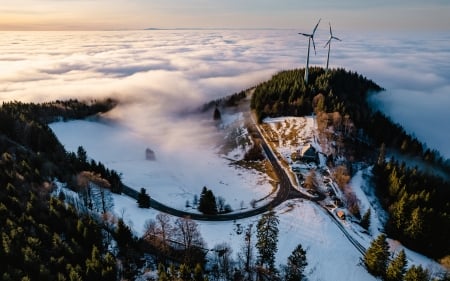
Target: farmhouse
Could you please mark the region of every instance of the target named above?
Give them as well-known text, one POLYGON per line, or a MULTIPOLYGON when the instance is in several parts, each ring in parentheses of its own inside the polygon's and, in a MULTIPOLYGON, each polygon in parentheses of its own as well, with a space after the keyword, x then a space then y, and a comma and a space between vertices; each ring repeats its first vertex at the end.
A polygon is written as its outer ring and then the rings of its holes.
POLYGON ((318 160, 318 154, 315 148, 309 144, 305 146, 304 145, 302 149, 297 151, 297 159, 302 161, 309 162, 317 162, 318 160))

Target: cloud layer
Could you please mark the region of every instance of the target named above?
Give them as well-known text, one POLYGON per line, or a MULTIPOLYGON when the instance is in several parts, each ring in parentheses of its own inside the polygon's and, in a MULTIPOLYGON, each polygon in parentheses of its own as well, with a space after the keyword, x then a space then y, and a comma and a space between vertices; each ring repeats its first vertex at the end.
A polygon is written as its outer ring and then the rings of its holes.
MULTIPOLYGON (((84 32, 2 32, 0 38, 0 100, 42 101, 66 98, 84 98, 88 99, 114 96, 124 103, 109 115, 143 136, 164 144, 169 149, 173 146, 188 145, 194 141, 189 136, 204 136, 207 142, 211 131, 207 126, 199 126, 196 122, 176 117, 181 111, 197 106, 205 101, 236 92, 254 85, 268 78, 276 71, 304 66, 307 46, 307 41, 296 33, 309 30, 217 30, 168 30, 164 31, 84 32)), ((450 157, 450 147, 446 143, 450 136, 447 123, 450 118, 450 34, 354 34, 335 31, 335 35, 341 38, 342 42, 333 41, 330 64, 360 72, 388 90, 374 97, 376 104, 431 147, 439 149, 446 157, 450 157)), ((310 57, 313 65, 326 65, 326 49, 321 48, 329 37, 325 26, 318 29, 316 44, 317 56, 310 57)))

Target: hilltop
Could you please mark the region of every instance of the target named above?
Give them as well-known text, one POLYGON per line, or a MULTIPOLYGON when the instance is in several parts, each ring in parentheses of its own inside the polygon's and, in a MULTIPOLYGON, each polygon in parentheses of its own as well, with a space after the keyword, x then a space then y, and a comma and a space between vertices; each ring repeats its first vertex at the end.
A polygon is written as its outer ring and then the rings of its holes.
POLYGON ((435 258, 441 258, 450 255, 450 246, 446 240, 450 235, 450 207, 447 200, 450 196, 450 184, 448 180, 450 172, 449 160, 444 160, 437 151, 430 151, 416 138, 406 133, 402 126, 393 122, 380 112, 373 109, 367 101, 369 96, 383 90, 380 86, 359 74, 342 69, 334 69, 326 72, 323 68, 311 68, 310 83, 306 86, 303 80, 303 69, 278 72, 271 79, 256 86, 251 101, 251 106, 261 123, 267 117, 316 115, 319 133, 318 137, 322 143, 329 143, 321 148, 327 159, 327 164, 330 168, 344 165, 351 175, 358 170, 357 164, 374 165, 373 174, 374 190, 384 208, 390 214, 385 226, 388 234, 402 241, 405 245, 435 258), (396 159, 414 159, 413 165, 396 159), (428 166, 433 169, 423 169, 428 166))

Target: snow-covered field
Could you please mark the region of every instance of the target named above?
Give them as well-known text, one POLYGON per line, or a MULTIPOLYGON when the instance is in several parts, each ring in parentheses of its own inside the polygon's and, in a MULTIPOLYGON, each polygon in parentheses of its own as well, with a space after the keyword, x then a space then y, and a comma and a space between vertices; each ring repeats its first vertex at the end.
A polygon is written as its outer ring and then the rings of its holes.
MULTIPOLYGON (((272 187, 266 175, 253 169, 247 169, 231 164, 230 160, 217 154, 217 144, 212 144, 208 146, 198 146, 194 144, 184 150, 179 148, 176 153, 168 153, 155 147, 150 148, 155 151, 156 157, 155 161, 146 160, 145 153, 148 144, 152 142, 136 134, 128 128, 112 123, 103 123, 83 120, 79 121, 63 122, 51 124, 52 129, 67 149, 76 153, 78 146, 83 146, 91 158, 101 162, 109 168, 121 173, 125 184, 137 190, 144 187, 150 196, 164 204, 176 208, 196 212, 191 208, 185 208, 188 200, 191 206, 195 195, 199 196, 204 185, 213 191, 215 195, 223 197, 233 210, 238 210, 242 207, 249 208, 251 200, 259 200, 269 195, 272 191, 272 187)), ((236 148, 230 153, 232 158, 241 152, 236 148)), ((227 125, 238 121, 229 116, 227 125)))
MULTIPOLYGON (((217 154, 217 147, 213 145, 200 151, 190 150, 175 159, 158 153, 158 147, 151 147, 156 153, 156 161, 145 160, 146 140, 124 127, 116 124, 87 121, 73 121, 65 123, 55 123, 50 126, 68 150, 76 151, 77 147, 81 145, 86 149, 90 157, 121 173, 125 183, 137 189, 144 186, 151 196, 165 204, 185 210, 186 200, 192 201, 194 194, 199 194, 204 185, 212 189, 217 196, 223 196, 233 209, 238 210, 241 200, 245 202, 244 207, 248 207, 250 200, 260 198, 270 193, 271 189, 268 178, 253 170, 249 170, 231 165, 229 160, 217 154), (196 161, 195 153, 201 154, 200 161, 196 161)), ((376 280, 361 266, 361 255, 348 240, 322 207, 307 200, 296 199, 284 203, 275 209, 280 220, 278 249, 276 265, 285 264, 287 258, 295 247, 300 243, 307 252, 308 266, 305 271, 310 280, 347 280, 351 281, 376 280)), ((267 119, 266 122, 278 136, 273 136, 280 153, 288 162, 292 152, 303 145, 310 143, 320 151, 315 135, 315 123, 313 117, 290 118, 267 119), (288 142, 281 140, 292 133, 298 134, 297 142, 288 142)), ((369 233, 364 233, 359 225, 349 220, 342 222, 347 231, 366 248, 370 245, 371 240, 380 233, 385 214, 381 210, 366 181, 365 174, 370 173, 370 168, 357 173, 351 181, 350 185, 358 198, 362 210, 372 209, 372 224, 369 233)), ((259 216, 242 220, 226 222, 198 222, 203 237, 209 249, 224 242, 230 245, 233 250, 233 258, 237 260, 237 255, 243 243, 243 234, 238 234, 237 228, 245 228, 250 224, 256 225, 259 216)), ((128 223, 139 237, 145 232, 145 221, 156 218, 157 210, 138 208, 135 200, 125 196, 114 195, 114 213, 128 223)), ((440 268, 436 263, 416 253, 406 250, 409 264, 421 264, 434 272, 440 268)), ((224 116, 222 127, 234 125, 238 127, 243 116, 237 115, 224 116)), ((397 241, 389 240, 392 252, 396 253, 403 248, 397 241)), ((246 150, 236 147, 227 157, 237 158, 246 150)))

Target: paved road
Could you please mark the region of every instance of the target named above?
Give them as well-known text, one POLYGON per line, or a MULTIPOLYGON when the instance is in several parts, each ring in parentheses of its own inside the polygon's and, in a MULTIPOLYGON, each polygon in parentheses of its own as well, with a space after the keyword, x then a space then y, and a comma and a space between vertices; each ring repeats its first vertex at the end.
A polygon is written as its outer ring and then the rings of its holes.
MULTIPOLYGON (((259 129, 256 124, 254 124, 258 129, 256 131, 257 135, 261 140, 261 145, 268 159, 271 163, 279 180, 279 189, 274 199, 265 205, 242 212, 216 215, 209 215, 187 212, 172 208, 157 201, 151 198, 150 203, 150 207, 159 211, 178 217, 189 217, 194 220, 207 221, 229 221, 242 219, 252 217, 266 212, 272 209, 290 199, 298 198, 302 198, 316 202, 318 206, 325 209, 326 213, 337 226, 352 245, 353 245, 363 256, 366 250, 357 240, 353 238, 345 228, 328 209, 319 204, 319 201, 323 200, 325 196, 314 197, 310 197, 303 194, 293 187, 289 178, 285 170, 283 169, 265 140, 261 135, 259 129)), ((138 192, 130 187, 123 185, 123 193, 137 200, 138 196, 138 192)))
MULTIPOLYGON (((308 197, 301 193, 293 187, 289 178, 285 171, 281 166, 273 153, 258 130, 256 130, 257 137, 261 140, 261 145, 268 159, 271 163, 279 180, 279 186, 278 191, 274 199, 270 202, 264 205, 243 212, 226 214, 213 215, 209 215, 187 212, 172 208, 157 201, 151 198, 150 203, 150 207, 162 212, 175 216, 182 217, 189 217, 194 220, 211 221, 226 221, 237 220, 255 216, 266 212, 272 209, 290 199, 299 198, 304 198, 312 201, 312 197, 308 197)), ((137 200, 138 196, 138 192, 130 187, 123 185, 123 193, 137 200)), ((256 128, 258 126, 253 122, 256 128)))
MULTIPOLYGON (((294 188, 291 183, 288 176, 285 171, 278 162, 272 151, 268 146, 258 131, 258 136, 261 140, 262 147, 269 161, 270 161, 279 180, 279 186, 278 191, 274 199, 270 202, 264 205, 243 212, 226 214, 213 215, 209 215, 187 212, 172 208, 157 201, 151 198, 150 203, 150 207, 159 211, 178 217, 189 217, 194 220, 211 221, 226 221, 237 220, 255 216, 264 213, 290 199, 299 198, 303 198, 311 200, 311 198, 304 195, 294 188)), ((139 192, 123 184, 123 193, 137 200, 139 192)))

